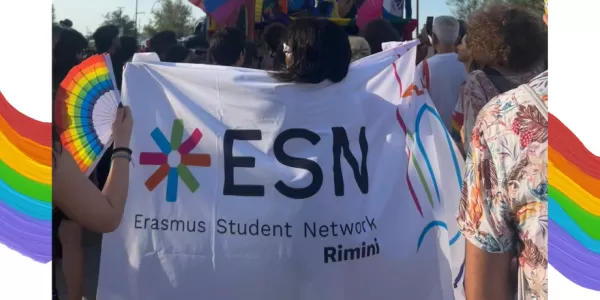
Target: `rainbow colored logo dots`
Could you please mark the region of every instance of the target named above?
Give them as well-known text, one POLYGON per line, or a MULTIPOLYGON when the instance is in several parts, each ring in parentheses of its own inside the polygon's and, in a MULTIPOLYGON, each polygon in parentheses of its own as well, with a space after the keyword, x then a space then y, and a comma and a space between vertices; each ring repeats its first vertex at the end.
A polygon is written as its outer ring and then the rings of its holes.
POLYGON ((190 153, 198 144, 202 138, 202 134, 200 130, 196 128, 188 139, 182 143, 183 135, 183 120, 178 119, 173 122, 170 142, 159 128, 155 128, 150 135, 162 152, 144 152, 140 154, 140 165, 147 165, 160 166, 147 180, 145 184, 149 191, 152 191, 167 177, 166 198, 167 202, 175 202, 177 198, 179 179, 185 184, 192 193, 196 191, 200 185, 187 166, 211 167, 211 156, 207 154, 198 154, 190 153))

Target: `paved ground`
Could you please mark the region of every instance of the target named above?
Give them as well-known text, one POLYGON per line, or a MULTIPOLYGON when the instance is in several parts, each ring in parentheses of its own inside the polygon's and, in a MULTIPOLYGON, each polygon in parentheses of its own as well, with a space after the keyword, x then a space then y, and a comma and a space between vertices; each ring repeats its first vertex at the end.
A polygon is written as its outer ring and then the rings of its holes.
MULTIPOLYGON (((84 243, 84 299, 87 300, 96 300, 96 294, 98 278, 100 255, 101 235, 85 231, 83 245, 84 243)), ((60 261, 57 261, 56 267, 57 275, 56 273, 57 287, 59 291, 60 299, 66 299, 63 275, 60 261)))

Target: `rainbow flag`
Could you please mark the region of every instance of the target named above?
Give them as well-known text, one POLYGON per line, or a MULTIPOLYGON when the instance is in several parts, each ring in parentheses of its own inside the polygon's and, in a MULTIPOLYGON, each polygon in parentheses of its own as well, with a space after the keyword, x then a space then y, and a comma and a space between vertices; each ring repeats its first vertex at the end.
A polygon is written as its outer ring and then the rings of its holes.
POLYGON ((206 14, 211 16, 211 17, 217 24, 221 24, 226 21, 228 17, 230 17, 233 12, 238 10, 242 5, 246 4, 247 0, 189 0, 190 3, 198 7, 203 10, 206 14))
POLYGON ((452 115, 452 120, 451 124, 452 128, 451 133, 452 138, 454 139, 456 143, 462 143, 461 134, 462 129, 464 121, 464 116, 465 115, 460 112, 456 111, 454 111, 452 115))

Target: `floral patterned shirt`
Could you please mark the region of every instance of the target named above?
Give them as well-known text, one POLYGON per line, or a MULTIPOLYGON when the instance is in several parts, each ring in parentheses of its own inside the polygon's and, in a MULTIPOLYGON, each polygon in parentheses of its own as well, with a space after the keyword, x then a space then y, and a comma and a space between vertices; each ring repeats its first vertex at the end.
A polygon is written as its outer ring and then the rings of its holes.
MULTIPOLYGON (((464 146, 465 151, 469 147, 470 141, 468 138, 471 134, 474 127, 475 117, 477 117, 481 109, 493 98, 501 93, 483 71, 479 70, 475 70, 468 75, 459 101, 460 105, 455 108, 463 117, 463 134, 466 139, 464 146)), ((521 74, 509 76, 504 76, 505 79, 518 85, 527 83, 539 74, 542 70, 537 67, 532 70, 521 74)))
MULTIPOLYGON (((538 109, 532 97, 520 97, 519 88, 497 96, 482 108, 477 118, 471 138, 471 150, 467 152, 465 175, 457 220, 462 233, 470 243, 489 253, 516 253, 518 260, 518 300, 539 300, 548 298, 547 274, 548 256, 547 236, 548 232, 548 177, 547 168, 548 124, 547 120, 538 109)), ((548 71, 532 79, 528 84, 538 95, 547 108, 548 71)))

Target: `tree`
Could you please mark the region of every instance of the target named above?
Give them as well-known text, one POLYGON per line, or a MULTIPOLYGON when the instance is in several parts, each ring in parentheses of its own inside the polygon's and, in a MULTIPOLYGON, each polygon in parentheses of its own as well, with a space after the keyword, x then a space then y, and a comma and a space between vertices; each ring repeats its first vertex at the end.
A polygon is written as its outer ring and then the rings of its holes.
POLYGON ((191 6, 187 5, 181 0, 160 0, 160 7, 151 12, 151 20, 149 24, 144 27, 143 31, 144 35, 149 37, 152 36, 158 32, 168 30, 175 32, 179 38, 181 37, 189 35, 193 33, 196 23, 192 15, 191 6))
POLYGON ((485 5, 494 2, 501 2, 518 5, 531 9, 535 13, 543 14, 544 10, 544 6, 543 1, 539 0, 447 0, 447 4, 451 7, 456 18, 462 20, 467 20, 473 12, 485 5))
POLYGON ((545 13, 544 3, 543 1, 533 0, 506 0, 507 3, 509 3, 522 6, 531 9, 534 13, 542 15, 545 13))
POLYGON ((103 16, 105 21, 101 25, 114 25, 118 27, 123 35, 130 36, 137 36, 137 33, 135 21, 133 20, 127 15, 122 11, 124 10, 120 8, 116 10, 108 13, 103 16))
POLYGON ((491 0, 447 0, 447 5, 451 7, 454 15, 457 19, 462 20, 468 20, 469 16, 475 11, 487 3, 491 2, 491 0))

